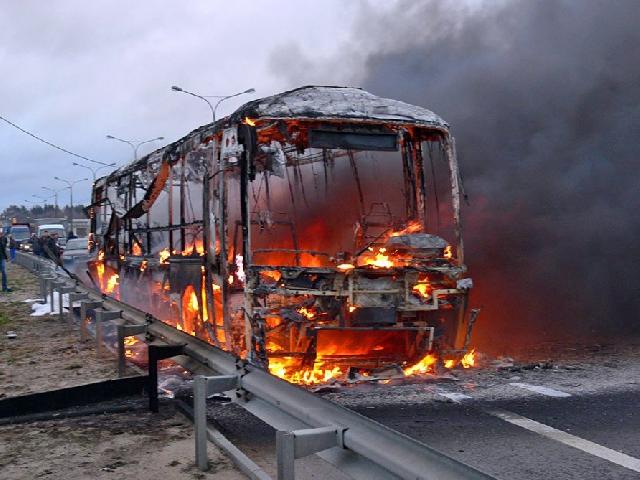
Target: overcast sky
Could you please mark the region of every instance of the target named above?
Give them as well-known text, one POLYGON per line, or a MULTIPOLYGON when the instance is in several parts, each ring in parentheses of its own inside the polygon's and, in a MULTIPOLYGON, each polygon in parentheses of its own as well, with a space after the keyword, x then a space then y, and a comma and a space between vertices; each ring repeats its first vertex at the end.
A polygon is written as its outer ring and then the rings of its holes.
MULTIPOLYGON (((256 94, 244 97, 246 101, 297 86, 303 80, 312 83, 341 82, 353 78, 353 68, 326 69, 327 60, 351 47, 354 21, 363 8, 389 8, 390 2, 373 6, 365 2, 332 0, 314 1, 157 1, 151 2, 58 0, 54 2, 0 0, 0 115, 48 140, 80 154, 101 161, 122 164, 132 159, 132 151, 128 145, 105 139, 106 133, 136 141, 164 135, 168 143, 210 120, 210 112, 204 102, 169 90, 173 84, 206 95, 231 94, 254 86, 256 94)), ((77 159, 38 142, 0 121, 0 209, 47 192, 41 186, 63 187, 53 176, 79 180, 89 175, 89 171, 72 165, 77 159)), ((89 201, 90 182, 83 182, 74 189, 76 203, 89 201)), ((218 114, 228 114, 244 101, 224 103, 218 114)), ((160 141, 141 149, 144 154, 163 145, 160 141)), ((68 191, 61 193, 60 204, 68 202, 68 191)))

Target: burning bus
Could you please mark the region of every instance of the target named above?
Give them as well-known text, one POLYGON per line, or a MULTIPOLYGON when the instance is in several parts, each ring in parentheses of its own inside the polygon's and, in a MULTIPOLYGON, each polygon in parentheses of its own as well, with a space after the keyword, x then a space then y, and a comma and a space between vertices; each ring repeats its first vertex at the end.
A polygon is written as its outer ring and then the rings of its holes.
POLYGON ((472 361, 467 350, 476 310, 467 311, 467 296, 473 282, 466 276, 460 214, 460 181, 454 143, 447 123, 428 109, 373 95, 359 88, 307 86, 247 103, 228 117, 199 128, 179 140, 96 181, 92 191, 90 248, 94 255, 87 265, 87 277, 103 292, 142 309, 188 333, 242 357, 291 382, 314 384, 355 371, 363 375, 392 365, 405 368, 406 375, 428 371, 437 362, 451 365, 472 361))

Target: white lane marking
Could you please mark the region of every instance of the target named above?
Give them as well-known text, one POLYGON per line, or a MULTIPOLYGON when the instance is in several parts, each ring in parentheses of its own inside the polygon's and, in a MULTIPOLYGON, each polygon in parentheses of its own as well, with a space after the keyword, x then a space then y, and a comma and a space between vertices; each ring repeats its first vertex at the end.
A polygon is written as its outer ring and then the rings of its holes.
POLYGON ((552 397, 563 398, 572 396, 568 393, 546 387, 524 383, 511 383, 508 385, 514 386, 528 390, 537 393, 552 397))
POLYGON ((486 410, 486 412, 499 418, 505 421, 562 443, 621 466, 640 473, 640 459, 628 455, 608 448, 541 423, 505 410, 486 410))
POLYGON ((473 397, 460 393, 454 392, 441 391, 437 391, 438 395, 442 396, 451 400, 456 403, 461 403, 462 400, 469 399, 473 397))

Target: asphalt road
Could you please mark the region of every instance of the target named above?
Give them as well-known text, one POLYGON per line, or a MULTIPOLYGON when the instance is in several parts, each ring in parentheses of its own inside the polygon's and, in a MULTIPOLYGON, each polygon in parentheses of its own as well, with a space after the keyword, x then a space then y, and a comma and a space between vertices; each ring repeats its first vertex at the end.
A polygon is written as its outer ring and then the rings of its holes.
MULTIPOLYGON (((636 467, 640 468, 640 422, 640 390, 558 398, 542 395, 504 401, 476 401, 472 398, 454 402, 379 406, 370 406, 356 410, 365 415, 425 443, 450 456, 500 479, 613 479, 628 480, 640 478, 640 471, 635 471, 547 436, 510 423, 497 416, 494 412, 510 412, 612 450, 634 457, 636 467)), ((617 455, 579 440, 578 446, 586 447, 615 460, 617 455)))
MULTIPOLYGON (((431 379, 403 385, 365 385, 339 388, 336 392, 321 394, 327 398, 380 422, 501 480, 558 479, 640 479, 640 365, 637 354, 640 350, 635 346, 607 351, 605 362, 602 356, 580 353, 583 360, 576 369, 577 358, 567 359, 552 368, 512 370, 504 371, 489 367, 475 371, 456 372, 453 378, 431 379)), ((211 406, 210 416, 227 436, 267 471, 273 472, 275 467, 275 431, 237 406, 217 404, 211 406)), ((338 478, 322 459, 310 457, 298 466, 298 478, 338 478)))

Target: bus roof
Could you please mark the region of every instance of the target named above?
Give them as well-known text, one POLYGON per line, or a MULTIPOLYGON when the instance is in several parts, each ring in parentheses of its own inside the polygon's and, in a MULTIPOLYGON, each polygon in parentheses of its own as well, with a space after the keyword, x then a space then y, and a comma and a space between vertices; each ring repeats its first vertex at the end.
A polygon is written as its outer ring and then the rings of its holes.
POLYGON ((375 120, 383 122, 405 122, 444 129, 448 129, 448 124, 440 117, 428 109, 396 100, 376 96, 360 88, 331 86, 305 86, 285 92, 246 103, 230 116, 231 120, 241 120, 246 116, 252 118, 278 118, 282 119, 293 118, 357 120, 375 120))

